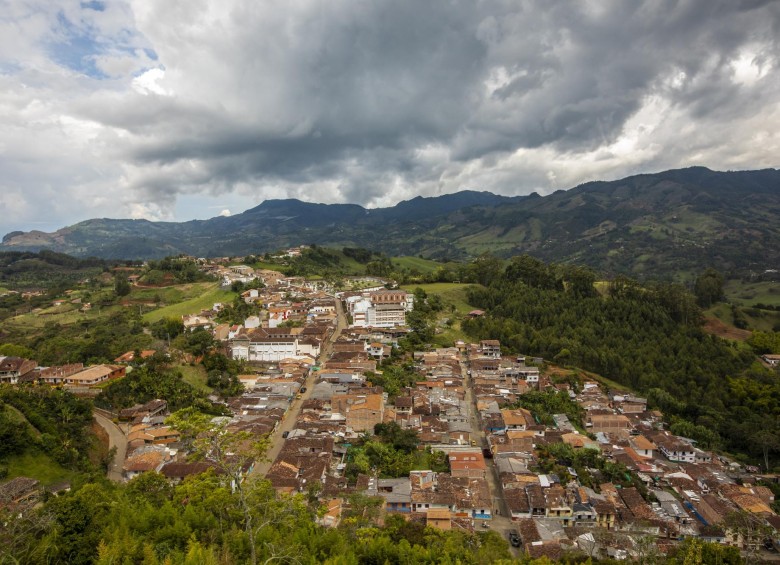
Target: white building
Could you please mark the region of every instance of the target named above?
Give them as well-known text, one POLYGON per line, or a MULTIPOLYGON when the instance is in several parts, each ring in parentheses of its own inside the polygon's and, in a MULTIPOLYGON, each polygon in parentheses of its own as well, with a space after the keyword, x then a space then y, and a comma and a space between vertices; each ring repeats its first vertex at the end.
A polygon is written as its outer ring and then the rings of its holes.
POLYGON ((271 335, 261 330, 256 330, 248 334, 244 333, 232 339, 230 345, 232 358, 260 362, 278 362, 284 359, 311 359, 316 358, 320 351, 320 344, 318 340, 310 338, 301 339, 297 336, 287 335, 271 335))

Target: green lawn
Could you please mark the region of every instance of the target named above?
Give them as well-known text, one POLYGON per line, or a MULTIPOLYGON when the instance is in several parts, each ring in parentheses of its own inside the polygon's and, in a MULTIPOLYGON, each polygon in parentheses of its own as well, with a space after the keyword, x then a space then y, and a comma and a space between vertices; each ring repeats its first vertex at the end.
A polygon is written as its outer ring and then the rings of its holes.
POLYGON ((211 308, 215 302, 232 302, 236 295, 234 292, 220 289, 218 283, 203 283, 208 285, 199 295, 179 303, 154 310, 143 315, 143 320, 152 323, 168 317, 173 318, 180 318, 184 315, 191 314, 198 314, 201 310, 211 308))
POLYGON ((192 366, 190 365, 182 365, 175 368, 180 370, 183 376, 183 380, 197 390, 207 393, 211 393, 213 389, 206 384, 207 380, 206 369, 201 365, 192 366))
POLYGON ((45 486, 49 485, 62 481, 71 480, 75 478, 78 473, 64 468, 47 455, 33 450, 23 453, 23 454, 9 458, 7 462, 8 474, 8 480, 20 476, 25 476, 37 479, 45 486))
POLYGON ((443 264, 436 261, 413 256, 403 256, 401 257, 395 257, 391 259, 392 264, 398 267, 405 268, 411 270, 415 270, 422 274, 433 272, 443 264))
POLYGON ((729 280, 724 285, 724 293, 730 302, 743 306, 752 306, 758 303, 776 306, 780 306, 780 283, 776 282, 745 282, 738 280, 729 280))
POLYGON ((406 285, 400 287, 408 292, 413 292, 417 288, 421 288, 429 295, 440 295, 444 307, 437 318, 441 321, 448 318, 453 320, 452 326, 448 327, 439 325, 438 331, 433 340, 434 344, 444 347, 452 346, 458 340, 468 340, 461 328, 460 320, 468 313, 476 308, 467 303, 466 289, 472 284, 458 283, 430 283, 432 284, 406 285))
POLYGON ((430 283, 432 284, 406 285, 400 287, 408 292, 413 292, 417 288, 421 288, 428 294, 435 294, 441 296, 446 311, 449 316, 449 306, 454 305, 457 313, 464 314, 476 308, 467 303, 466 294, 466 289, 472 284, 460 283, 430 283))
MULTIPOLYGON (((739 309, 744 315, 748 325, 748 329, 768 332, 771 331, 780 324, 780 312, 771 310, 763 310, 745 306, 741 306, 739 309)), ((725 303, 718 303, 704 311, 705 316, 713 317, 730 326, 734 326, 734 319, 730 305, 725 303)))

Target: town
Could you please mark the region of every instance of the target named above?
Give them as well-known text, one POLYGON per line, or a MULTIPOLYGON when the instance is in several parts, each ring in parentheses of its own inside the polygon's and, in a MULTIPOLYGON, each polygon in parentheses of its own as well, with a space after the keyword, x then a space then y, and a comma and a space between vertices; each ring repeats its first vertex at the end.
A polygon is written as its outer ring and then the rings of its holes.
MULTIPOLYGON (((422 346, 402 351, 412 332, 408 318, 430 300, 424 293, 402 290, 391 280, 371 276, 353 277, 341 291, 321 278, 292 277, 234 262, 197 260, 200 270, 220 280, 224 288, 238 284, 249 313, 240 324, 219 322, 224 303, 181 316, 184 333, 206 332, 213 338, 214 348, 244 368, 237 377, 242 394, 211 398, 224 412, 215 418, 228 432, 268 438, 268 450, 242 465, 240 480, 265 478, 278 493, 314 496, 323 509, 317 523, 337 528, 358 493, 378 502, 377 524, 394 515, 440 530, 497 531, 519 555, 557 559, 574 552, 598 558, 636 559, 651 552, 664 554, 682 539, 694 538, 735 547, 749 554, 774 550, 780 518, 773 510, 773 485, 780 477, 698 447, 695 440, 670 433, 662 412, 648 408, 648 400, 585 373, 542 358, 512 353, 496 339, 456 340, 450 347, 422 346)), ((174 484, 209 470, 224 471, 215 458, 195 458, 170 418, 169 399, 161 398, 121 409, 95 408, 95 417, 117 450, 107 472, 112 481, 127 482, 145 473, 158 473, 174 484)), ((10 356, 0 358, 0 382, 15 386, 33 383, 62 388, 84 398, 94 398, 106 383, 121 380, 159 354, 155 350, 129 351, 108 364, 40 367, 35 360, 10 356)), ((0 507, 19 508, 36 504, 41 489, 34 479, 19 477, 0 485, 0 507)), ((473 320, 486 314, 474 308, 465 315, 473 320)), ((777 364, 777 355, 764 355, 766 364, 777 364)))

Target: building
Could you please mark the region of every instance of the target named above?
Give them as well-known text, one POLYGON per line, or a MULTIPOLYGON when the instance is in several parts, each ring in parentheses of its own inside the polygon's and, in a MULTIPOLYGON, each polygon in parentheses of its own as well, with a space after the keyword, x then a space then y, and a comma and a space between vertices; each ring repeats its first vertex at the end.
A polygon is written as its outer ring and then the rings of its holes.
POLYGON ((406 313, 412 310, 414 296, 404 291, 398 290, 379 290, 365 293, 359 296, 350 296, 345 299, 347 310, 352 318, 352 327, 363 327, 390 328, 406 325, 406 313))
POLYGON ((24 358, 11 356, 0 357, 0 383, 13 384, 17 384, 20 378, 24 377, 33 372, 37 365, 37 361, 29 360, 24 358))
POLYGON ((284 359, 303 359, 316 357, 320 350, 320 341, 308 337, 299 340, 299 336, 288 334, 273 334, 261 329, 247 333, 243 333, 230 340, 230 347, 232 358, 260 362, 278 362, 284 359))
POLYGON ((351 429, 354 432, 369 431, 373 431, 375 425, 383 422, 385 405, 383 394, 348 394, 346 395, 336 395, 331 399, 332 410, 345 415, 347 428, 351 429))
POLYGON ((452 477, 481 478, 485 478, 486 472, 486 466, 483 454, 479 451, 464 451, 452 452, 448 455, 452 477))
POLYGON ((97 385, 108 380, 124 377, 126 370, 126 366, 106 365, 96 365, 85 369, 81 371, 66 377, 64 382, 66 386, 71 386, 88 387, 97 385))
POLYGON ((500 342, 497 340, 482 340, 480 343, 480 349, 483 356, 496 359, 500 359, 501 355, 500 342))

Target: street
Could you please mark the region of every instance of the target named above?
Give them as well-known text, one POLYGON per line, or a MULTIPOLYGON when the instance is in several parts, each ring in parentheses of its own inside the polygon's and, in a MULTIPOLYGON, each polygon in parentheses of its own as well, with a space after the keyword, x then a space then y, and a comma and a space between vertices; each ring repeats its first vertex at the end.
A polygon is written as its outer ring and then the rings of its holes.
MULTIPOLYGON (((285 440, 282 435, 293 430, 301 410, 302 404, 311 396, 316 380, 315 374, 311 372, 302 386, 306 387, 306 392, 302 393, 300 398, 294 398, 288 411, 274 432, 270 436, 271 445, 265 456, 265 460, 259 462, 255 465, 252 475, 265 476, 282 449, 285 440)), ((322 363, 330 357, 335 342, 346 327, 346 315, 340 300, 336 300, 337 326, 322 347, 317 362, 322 363)))

